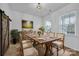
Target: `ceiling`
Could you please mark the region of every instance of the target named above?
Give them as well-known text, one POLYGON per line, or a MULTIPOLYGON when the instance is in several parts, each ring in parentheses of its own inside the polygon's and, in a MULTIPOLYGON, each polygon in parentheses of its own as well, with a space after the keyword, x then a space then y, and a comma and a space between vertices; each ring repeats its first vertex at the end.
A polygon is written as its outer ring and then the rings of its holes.
POLYGON ((9 5, 12 10, 19 11, 20 12, 29 14, 37 16, 44 16, 49 15, 49 14, 54 12, 68 5, 68 3, 41 3, 41 9, 37 9, 37 7, 36 9, 37 3, 9 3, 9 5))

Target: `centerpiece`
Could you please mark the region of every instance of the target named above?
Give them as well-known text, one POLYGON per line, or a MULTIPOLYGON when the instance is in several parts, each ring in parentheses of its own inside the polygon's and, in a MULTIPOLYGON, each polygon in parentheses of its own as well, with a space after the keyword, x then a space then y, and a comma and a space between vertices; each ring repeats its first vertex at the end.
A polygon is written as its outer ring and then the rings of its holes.
POLYGON ((45 30, 43 26, 42 25, 39 29, 41 32, 41 34, 44 34, 44 30, 45 30))

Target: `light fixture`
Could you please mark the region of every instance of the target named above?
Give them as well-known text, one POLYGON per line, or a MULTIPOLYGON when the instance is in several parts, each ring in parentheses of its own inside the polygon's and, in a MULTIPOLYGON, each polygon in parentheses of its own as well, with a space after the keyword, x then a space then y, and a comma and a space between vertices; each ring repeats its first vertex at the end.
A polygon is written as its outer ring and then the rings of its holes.
POLYGON ((41 9, 42 8, 40 3, 38 3, 36 7, 37 9, 41 9))

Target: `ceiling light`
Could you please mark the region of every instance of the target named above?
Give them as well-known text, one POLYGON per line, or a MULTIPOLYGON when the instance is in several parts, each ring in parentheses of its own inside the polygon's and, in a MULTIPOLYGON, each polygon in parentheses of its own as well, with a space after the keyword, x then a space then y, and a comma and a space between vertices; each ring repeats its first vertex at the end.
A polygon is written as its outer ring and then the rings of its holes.
POLYGON ((39 2, 36 7, 36 8, 41 9, 41 4, 39 2))

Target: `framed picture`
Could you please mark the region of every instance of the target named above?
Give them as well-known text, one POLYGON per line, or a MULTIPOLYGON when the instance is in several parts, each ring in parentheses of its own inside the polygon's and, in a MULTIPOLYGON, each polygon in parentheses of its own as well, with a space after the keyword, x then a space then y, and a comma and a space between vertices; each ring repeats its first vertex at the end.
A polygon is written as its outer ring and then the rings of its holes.
POLYGON ((33 28, 33 21, 23 20, 22 21, 22 28, 31 29, 33 28))

